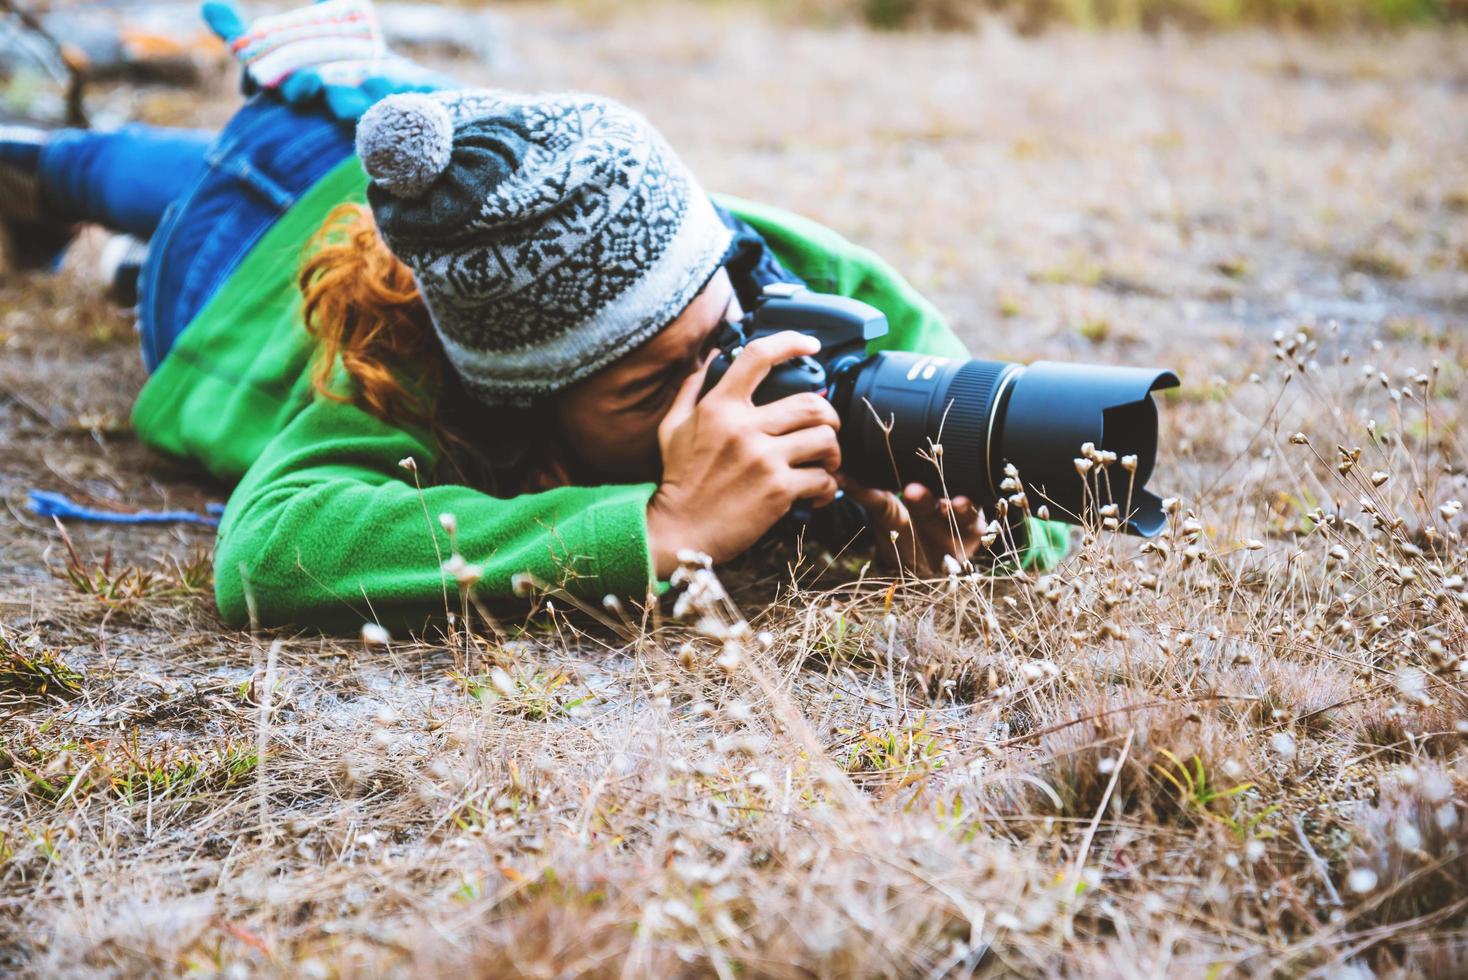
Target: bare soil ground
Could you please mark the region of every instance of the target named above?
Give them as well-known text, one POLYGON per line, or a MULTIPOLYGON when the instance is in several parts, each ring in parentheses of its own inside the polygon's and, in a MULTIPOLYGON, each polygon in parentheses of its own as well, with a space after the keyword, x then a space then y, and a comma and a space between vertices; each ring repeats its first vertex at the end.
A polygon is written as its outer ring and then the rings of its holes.
MULTIPOLYGON (((542 600, 524 623, 426 644, 232 632, 219 627, 207 582, 207 531, 70 525, 76 553, 24 504, 29 487, 127 507, 200 507, 229 493, 135 443, 126 416, 143 378, 130 322, 79 272, 0 283, 0 972, 12 973, 869 975, 1052 974, 1115 975, 1462 975, 1468 968, 1468 696, 1465 692, 1464 375, 1468 352, 1468 40, 1460 32, 1312 39, 1301 36, 890 35, 787 26, 735 8, 628 6, 578 14, 510 7, 510 62, 448 67, 477 82, 604 91, 644 109, 710 186, 814 216, 887 257, 943 308, 977 353, 1018 360, 1046 357, 1171 366, 1186 382, 1164 405, 1164 445, 1153 485, 1182 501, 1160 546, 1078 531, 1076 556, 1046 579, 820 580, 821 555, 736 570, 732 604, 701 574, 694 627, 659 612, 594 615, 542 600)), ((235 104, 223 80, 208 97, 116 92, 108 98, 138 118, 217 125, 235 104)))

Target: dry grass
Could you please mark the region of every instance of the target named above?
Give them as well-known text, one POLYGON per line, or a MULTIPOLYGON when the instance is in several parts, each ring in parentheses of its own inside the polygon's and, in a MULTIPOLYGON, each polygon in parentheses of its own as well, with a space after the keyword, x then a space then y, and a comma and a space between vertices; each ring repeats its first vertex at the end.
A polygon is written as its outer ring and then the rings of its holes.
POLYGON ((0 535, 0 969, 26 974, 929 975, 1461 975, 1468 955, 1464 519, 1465 228, 1463 51, 1417 35, 1395 46, 1238 38, 1198 44, 1057 36, 1039 42, 782 31, 716 10, 688 22, 577 19, 535 9, 514 15, 522 65, 500 69, 499 81, 607 90, 645 106, 711 184, 822 218, 894 259, 982 349, 1014 359, 1047 356, 1177 365, 1187 384, 1164 404, 1165 447, 1154 485, 1180 498, 1167 535, 1153 543, 1078 531, 1076 555, 1045 578, 878 580, 849 558, 771 549, 716 578, 694 567, 686 609, 581 609, 551 594, 501 639, 471 627, 425 643, 220 631, 194 561, 200 530, 71 526, 72 546, 21 508, 29 485, 120 504, 198 507, 225 492, 140 450, 120 421, 140 379, 127 330, 76 277, 0 284, 0 495, 9 506, 0 535))

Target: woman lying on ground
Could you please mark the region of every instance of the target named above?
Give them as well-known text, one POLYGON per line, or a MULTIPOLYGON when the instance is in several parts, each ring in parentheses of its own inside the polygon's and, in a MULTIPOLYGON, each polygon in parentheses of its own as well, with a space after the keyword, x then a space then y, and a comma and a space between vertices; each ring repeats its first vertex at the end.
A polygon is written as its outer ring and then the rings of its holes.
MULTIPOLYGON (((768 206, 705 193, 662 137, 638 113, 598 96, 451 90, 388 95, 355 125, 333 117, 320 100, 288 104, 274 88, 252 97, 219 135, 133 126, 114 133, 49 133, 30 154, 19 137, 0 142, 0 164, 37 177, 42 225, 95 221, 151 240, 140 286, 139 326, 149 377, 132 414, 139 438, 237 484, 220 525, 216 556, 216 600, 226 622, 356 629, 363 621, 420 625, 463 583, 483 598, 510 598, 527 575, 599 601, 607 593, 641 598, 672 574, 684 549, 727 562, 752 546, 802 500, 829 505, 842 486, 837 414, 823 398, 805 393, 757 407, 750 396, 772 365, 818 349, 812 337, 789 332, 751 342, 707 398, 698 398, 715 328, 744 314, 769 282, 786 281, 859 298, 885 312, 892 327, 882 346, 957 357, 968 355, 937 312, 885 263, 818 224, 768 206)), ((867 547, 922 575, 978 552, 984 518, 967 499, 941 500, 916 483, 899 496, 847 484, 844 499, 868 526, 867 547)), ((1033 521, 1017 528, 1023 565, 1050 565, 1064 549, 1064 527, 1033 521)))

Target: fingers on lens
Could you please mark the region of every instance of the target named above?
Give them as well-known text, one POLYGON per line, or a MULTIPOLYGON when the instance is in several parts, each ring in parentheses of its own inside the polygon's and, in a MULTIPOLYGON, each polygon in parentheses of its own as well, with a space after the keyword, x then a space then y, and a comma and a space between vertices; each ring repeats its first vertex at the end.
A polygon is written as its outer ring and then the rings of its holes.
POLYGON ((826 425, 816 425, 777 437, 786 458, 791 464, 818 464, 830 473, 839 469, 841 458, 839 442, 834 428, 826 425))
POLYGON ((959 521, 971 524, 975 522, 979 516, 979 512, 970 499, 966 497, 961 496, 953 499, 953 512, 959 521))
POLYGON ((934 514, 939 511, 938 498, 934 493, 924 485, 917 483, 910 483, 904 487, 902 497, 904 503, 915 516, 934 514))
POLYGON ((824 398, 812 392, 804 392, 788 396, 764 406, 760 410, 765 419, 765 430, 773 435, 782 435, 813 426, 827 426, 839 430, 840 418, 833 406, 824 398))
POLYGON ((835 478, 823 468, 793 468, 791 472, 789 490, 792 500, 823 500, 834 496, 837 488, 835 478))

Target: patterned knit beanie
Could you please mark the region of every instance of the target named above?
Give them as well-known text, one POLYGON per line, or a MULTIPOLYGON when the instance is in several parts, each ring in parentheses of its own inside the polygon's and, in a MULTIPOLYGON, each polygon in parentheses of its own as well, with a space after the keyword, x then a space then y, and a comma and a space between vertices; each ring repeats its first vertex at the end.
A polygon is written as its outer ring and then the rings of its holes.
POLYGON ((411 268, 448 357, 472 394, 489 405, 523 405, 576 383, 635 349, 673 321, 715 275, 732 237, 690 172, 645 117, 613 101, 584 94, 530 96, 486 89, 391 95, 366 112, 357 128, 356 150, 369 177, 368 199, 388 248, 411 268))

